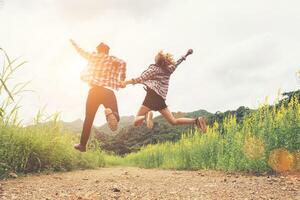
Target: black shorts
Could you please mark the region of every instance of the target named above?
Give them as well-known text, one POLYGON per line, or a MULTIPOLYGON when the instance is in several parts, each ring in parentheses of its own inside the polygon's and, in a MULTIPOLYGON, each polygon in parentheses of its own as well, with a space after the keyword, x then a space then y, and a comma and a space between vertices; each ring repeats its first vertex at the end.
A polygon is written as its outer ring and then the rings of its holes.
POLYGON ((164 99, 153 90, 149 88, 146 88, 147 93, 142 105, 147 107, 152 110, 155 111, 163 110, 163 109, 167 108, 167 106, 164 99))

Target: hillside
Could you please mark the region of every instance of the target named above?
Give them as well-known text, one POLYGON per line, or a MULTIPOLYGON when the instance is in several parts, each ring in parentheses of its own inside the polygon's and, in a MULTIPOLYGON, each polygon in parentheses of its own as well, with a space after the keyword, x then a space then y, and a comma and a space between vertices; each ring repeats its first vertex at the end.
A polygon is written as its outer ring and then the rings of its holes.
MULTIPOLYGON (((119 131, 125 127, 129 126, 133 122, 134 118, 134 116, 124 116, 120 118, 120 120, 117 131, 111 131, 106 123, 99 127, 93 125, 92 132, 98 131, 96 132, 100 132, 109 136, 112 136, 118 134, 119 131)), ((84 121, 80 119, 77 119, 77 120, 69 122, 60 121, 61 124, 64 129, 75 133, 81 133, 84 121)))
POLYGON ((65 122, 61 121, 61 124, 62 122, 64 128, 69 131, 76 133, 81 133, 83 125, 83 121, 81 119, 77 119, 77 120, 70 122, 65 122))
MULTIPOLYGON (((195 129, 193 126, 172 126, 160 115, 154 118, 154 127, 151 131, 144 125, 140 127, 134 127, 133 124, 134 116, 125 116, 121 117, 118 130, 113 132, 108 128, 107 123, 99 127, 93 127, 92 133, 101 143, 101 148, 107 151, 122 155, 140 150, 141 147, 148 144, 154 144, 163 142, 168 141, 178 141, 181 137, 182 133, 195 129)), ((191 112, 177 112, 172 114, 178 117, 193 117, 202 116, 206 117, 209 125, 211 125, 216 121, 221 123, 225 116, 231 115, 235 115, 239 118, 243 117, 250 109, 243 107, 241 107, 236 110, 232 111, 227 111, 223 113, 219 112, 213 114, 205 110, 199 110, 191 112)), ((82 129, 83 124, 82 120, 79 119, 72 122, 62 122, 63 128, 75 133, 80 133, 82 129)))

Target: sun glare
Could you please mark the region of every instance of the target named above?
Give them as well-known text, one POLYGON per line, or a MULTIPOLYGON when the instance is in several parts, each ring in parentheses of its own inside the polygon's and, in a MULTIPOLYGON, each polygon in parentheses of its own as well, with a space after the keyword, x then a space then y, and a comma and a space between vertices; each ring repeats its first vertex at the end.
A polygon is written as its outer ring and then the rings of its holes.
POLYGON ((268 163, 273 170, 277 172, 286 172, 292 170, 292 169, 294 166, 294 155, 284 148, 280 148, 272 151, 270 154, 268 163))

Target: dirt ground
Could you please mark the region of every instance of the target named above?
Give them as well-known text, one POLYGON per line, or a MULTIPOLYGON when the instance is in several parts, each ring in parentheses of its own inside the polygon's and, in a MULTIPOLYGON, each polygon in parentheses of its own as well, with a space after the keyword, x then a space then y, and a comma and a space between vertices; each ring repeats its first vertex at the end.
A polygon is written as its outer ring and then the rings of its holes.
POLYGON ((276 176, 260 176, 240 174, 229 174, 213 171, 179 171, 152 169, 128 168, 119 168, 103 168, 96 170, 87 170, 62 173, 55 173, 40 175, 35 175, 0 181, 0 199, 19 199, 25 200, 42 199, 47 200, 66 199, 71 200, 134 199, 202 199, 206 200, 213 199, 240 199, 244 200, 259 199, 265 199, 300 200, 300 175, 276 176))

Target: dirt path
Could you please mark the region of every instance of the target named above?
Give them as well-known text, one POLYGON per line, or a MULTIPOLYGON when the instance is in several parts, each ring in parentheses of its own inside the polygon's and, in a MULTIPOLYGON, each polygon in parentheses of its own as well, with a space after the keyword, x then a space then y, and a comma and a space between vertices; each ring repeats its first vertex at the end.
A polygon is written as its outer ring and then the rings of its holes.
POLYGON ((286 200, 291 199, 296 200, 300 200, 300 176, 270 177, 266 176, 230 175, 224 173, 212 171, 178 171, 151 169, 127 168, 104 168, 97 170, 90 170, 61 173, 57 173, 46 175, 37 175, 17 178, 4 181, 0 181, 0 199, 20 199, 24 200, 43 199, 72 199, 76 200, 95 199, 195 199, 241 199, 245 200, 256 199, 279 199, 286 200))

